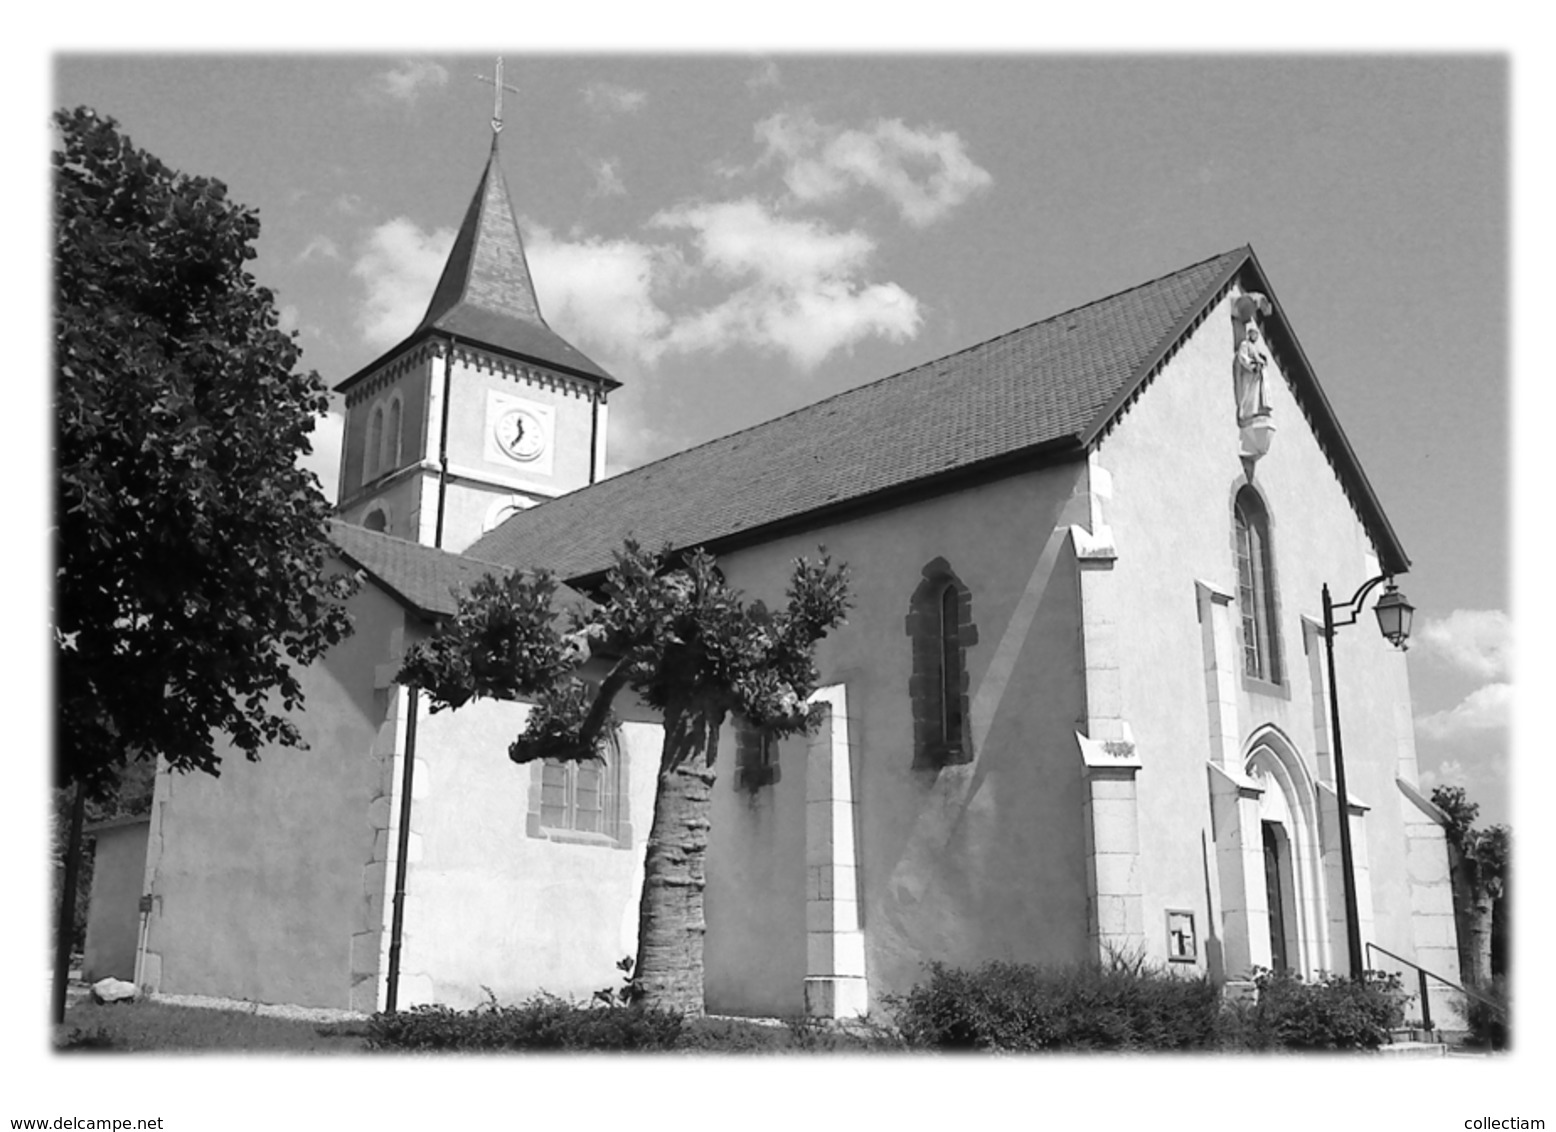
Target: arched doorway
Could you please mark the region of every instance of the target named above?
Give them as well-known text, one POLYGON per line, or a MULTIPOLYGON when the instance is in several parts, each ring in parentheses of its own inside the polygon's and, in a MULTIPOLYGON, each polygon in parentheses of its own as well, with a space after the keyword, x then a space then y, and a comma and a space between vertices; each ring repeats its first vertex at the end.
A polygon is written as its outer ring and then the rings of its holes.
POLYGON ((1309 772, 1286 738, 1272 727, 1255 734, 1245 765, 1247 775, 1261 788, 1258 812, 1263 845, 1264 877, 1272 967, 1311 976, 1331 967, 1326 929, 1327 909, 1319 851, 1316 792, 1309 772))

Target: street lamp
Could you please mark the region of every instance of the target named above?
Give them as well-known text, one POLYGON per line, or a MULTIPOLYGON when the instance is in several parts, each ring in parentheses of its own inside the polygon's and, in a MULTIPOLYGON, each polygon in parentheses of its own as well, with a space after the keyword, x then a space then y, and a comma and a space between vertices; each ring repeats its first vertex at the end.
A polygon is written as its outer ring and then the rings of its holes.
POLYGON ((1332 602, 1327 583, 1322 586, 1322 593, 1329 685, 1335 778, 1339 815, 1342 872, 1349 962, 1351 978, 1360 978, 1364 969, 1349 817, 1349 802, 1344 765, 1333 643, 1336 628, 1354 624, 1366 597, 1380 582, 1388 582, 1388 588, 1375 607, 1381 633, 1394 646, 1404 648, 1410 632, 1413 608, 1396 586, 1391 575, 1382 574, 1364 583, 1349 602, 1337 605, 1332 602), (1335 620, 1338 612, 1345 620, 1335 620))

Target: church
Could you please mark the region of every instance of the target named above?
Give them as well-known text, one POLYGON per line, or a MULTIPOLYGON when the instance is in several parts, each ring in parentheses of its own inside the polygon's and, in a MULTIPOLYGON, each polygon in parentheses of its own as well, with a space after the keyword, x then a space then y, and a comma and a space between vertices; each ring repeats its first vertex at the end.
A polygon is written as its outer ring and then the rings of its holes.
POLYGON ((562 600, 585 600, 628 535, 648 547, 706 548, 747 597, 780 601, 791 561, 821 546, 849 568, 855 605, 818 651, 824 721, 816 733, 776 742, 733 721, 722 741, 707 867, 705 1009, 727 1015, 855 1017, 910 989, 929 963, 1069 963, 1120 955, 1229 983, 1271 966, 1310 975, 1350 971, 1343 858, 1354 860, 1355 917, 1372 968, 1458 972, 1444 817, 1420 791, 1405 656, 1366 624, 1333 635, 1344 715, 1346 789, 1337 787, 1322 594, 1405 573, 1410 565, 1252 248, 1239 247, 764 423, 606 479, 610 397, 620 383, 549 327, 538 303, 495 138, 424 318, 406 339, 338 386, 346 411, 333 568, 358 575, 353 635, 303 673, 305 750, 272 749, 255 765, 231 752, 220 777, 159 775, 146 846, 136 978, 159 993, 372 1012, 396 1004, 516 1001, 540 990, 582 998, 619 982, 618 960, 635 952, 638 894, 661 735, 651 711, 630 712, 604 765, 514 764, 505 755, 528 707, 484 701, 437 714, 395 679, 404 652, 454 610, 455 592, 485 573, 546 567, 566 582, 562 600))

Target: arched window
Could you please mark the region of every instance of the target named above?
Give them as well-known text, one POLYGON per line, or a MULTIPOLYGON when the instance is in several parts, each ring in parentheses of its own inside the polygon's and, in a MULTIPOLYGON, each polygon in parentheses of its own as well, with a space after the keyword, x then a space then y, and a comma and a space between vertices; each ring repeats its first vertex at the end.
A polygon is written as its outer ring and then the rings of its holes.
POLYGON ((941 739, 948 749, 960 749, 963 744, 964 719, 962 698, 963 682, 963 647, 961 642, 962 604, 959 592, 955 582, 948 580, 941 591, 939 635, 940 639, 941 739))
POLYGON ((363 525, 367 530, 383 533, 387 533, 389 523, 387 513, 381 506, 375 506, 364 516, 363 525))
POLYGON ((1235 550, 1238 580, 1238 602, 1241 620, 1244 672, 1247 677, 1278 685, 1282 678, 1275 586, 1268 514, 1260 497, 1251 487, 1245 486, 1238 493, 1234 506, 1235 550))
POLYGON ((374 406, 370 418, 367 438, 364 450, 364 483, 377 477, 381 469, 381 462, 385 422, 384 408, 381 404, 374 406))
POLYGON ((626 746, 619 735, 608 739, 601 747, 599 759, 579 761, 544 759, 532 763, 527 832, 530 837, 632 848, 633 837, 627 791, 630 784, 629 762, 626 746))
POLYGON ((977 630, 972 620, 971 593, 943 558, 937 558, 923 568, 921 581, 912 596, 906 626, 912 645, 912 669, 909 685, 909 697, 913 712, 914 768, 931 769, 972 761, 973 751, 968 719, 967 650, 977 643, 977 630))
POLYGON ((382 465, 383 470, 388 471, 398 468, 402 459, 402 398, 397 391, 390 400, 388 411, 387 430, 384 440, 384 453, 382 465))

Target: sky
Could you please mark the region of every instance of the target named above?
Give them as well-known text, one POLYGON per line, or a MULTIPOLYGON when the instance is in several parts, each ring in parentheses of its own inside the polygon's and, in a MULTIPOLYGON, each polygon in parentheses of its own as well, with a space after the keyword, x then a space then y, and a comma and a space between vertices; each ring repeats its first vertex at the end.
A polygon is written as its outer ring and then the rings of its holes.
MULTIPOLYGON (((1423 779, 1465 784, 1488 822, 1513 818, 1523 859, 1537 860, 1545 837, 1534 806, 1545 763, 1525 754, 1510 791, 1511 514, 1518 514, 1520 635, 1536 641, 1547 622, 1534 555, 1542 545, 1545 421, 1556 417, 1537 333, 1548 319, 1548 219, 1548 107, 1556 80, 1542 29, 1496 1, 1401 19, 1397 6, 1073 5, 1020 18, 1007 3, 879 12, 793 0, 782 9, 595 5, 520 10, 453 1, 365 21, 358 10, 273 0, 260 11, 179 2, 148 8, 81 2, 32 10, 13 30, 0 106, 37 175, 15 160, 12 255, 37 267, 0 278, 12 306, 47 327, 49 109, 88 103, 174 167, 222 179, 264 222, 255 268, 300 336, 306 363, 332 384, 366 363, 418 318, 488 151, 493 56, 505 56, 504 162, 549 322, 627 384, 612 401, 611 465, 615 471, 952 351, 1251 242, 1414 567, 1400 582, 1419 610, 1410 662, 1423 779), (797 304, 808 312, 803 334, 780 314, 797 304)), ((1133 1090, 1116 1090, 1116 1065, 1066 1060, 1062 1076, 1010 1058, 924 1090, 916 1062, 836 1063, 791 1078, 772 1062, 722 1064, 715 1093, 696 1062, 613 1076, 632 1096, 676 1084, 735 1098, 744 1122, 761 1126, 824 1107, 835 1123, 876 1122, 884 1112, 955 1123, 1007 1095, 1027 1113, 1034 1079, 1043 1083, 1046 1113, 1092 1122, 1202 1128, 1206 1114, 1186 1096, 1249 1100, 1270 1128, 1307 1126, 1320 1104, 1433 1126, 1450 1117, 1547 1115, 1539 1032, 1522 1031, 1510 1074, 1436 1073, 1431 1088, 1366 1089, 1332 1059, 1308 1102, 1269 1106, 1270 1089, 1291 1097, 1289 1070, 1272 1063, 1132 1062, 1133 1090), (1182 1091, 1197 1071, 1208 1089, 1182 1091)), ((462 1115, 511 1119, 515 1102, 579 1122, 573 1098, 599 1089, 598 1064, 546 1062, 546 1089, 503 1064, 500 1088, 445 1063, 435 1089, 397 1063, 265 1064, 268 1089, 253 1089, 252 1061, 208 1060, 168 1088, 167 1058, 99 1066, 87 1084, 56 1058, 39 1063, 36 1030, 13 1024, 4 1035, 37 1116, 123 1106, 186 1127, 273 1128, 374 1096, 384 1126, 418 1126, 462 1115)), ((333 489, 339 425, 323 421, 312 466, 333 489)), ((680 1106, 637 1107, 634 1127, 685 1127, 680 1106)), ((21 806, 11 834, 30 847, 44 836, 39 815, 21 806)), ((36 530, 47 526, 47 492, 17 500, 36 530)), ((48 435, 46 385, 25 408, 48 435)), ((15 931, 15 971, 42 967, 15 931)), ((47 704, 47 689, 22 681, 19 695, 47 704)), ((1520 713, 1521 750, 1529 750, 1535 721, 1520 713)), ((46 332, 38 334, 36 372, 47 372, 46 332)))
MULTIPOLYGON (((1419 612, 1410 660, 1423 782, 1464 785, 1487 822, 1508 820, 1511 683, 1509 515, 1509 63, 1505 55, 1061 56, 506 55, 501 153, 547 321, 625 383, 612 400, 608 470, 621 471, 1249 243, 1255 250, 1414 566, 1400 582, 1419 612)), ((58 55, 52 103, 95 108, 175 169, 216 177, 262 218, 254 275, 270 289, 309 366, 333 385, 396 343, 419 322, 488 153, 496 54, 58 55)), ((317 429, 312 466, 333 498, 341 417, 333 413, 317 429)), ((1366 579, 1332 579, 1338 597, 1366 579)))

